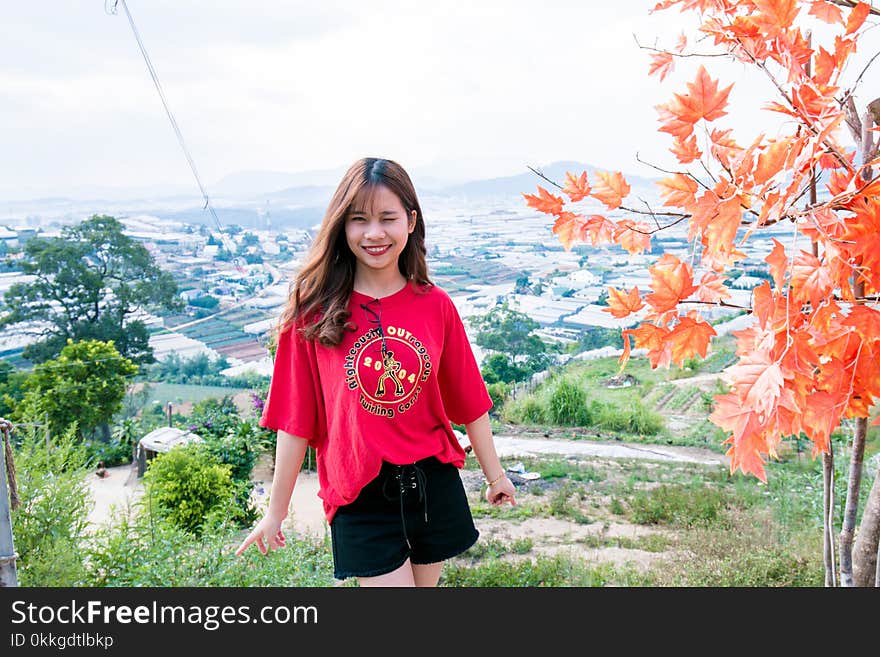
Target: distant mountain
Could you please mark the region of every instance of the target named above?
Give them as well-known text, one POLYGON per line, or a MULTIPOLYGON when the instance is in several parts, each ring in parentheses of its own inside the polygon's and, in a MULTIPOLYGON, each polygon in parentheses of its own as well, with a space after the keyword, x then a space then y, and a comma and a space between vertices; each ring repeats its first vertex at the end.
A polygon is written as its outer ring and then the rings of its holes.
POLYGON ((346 166, 334 168, 299 172, 294 173, 271 171, 243 171, 227 175, 215 183, 209 192, 223 197, 252 198, 257 199, 284 190, 293 188, 315 186, 335 186, 344 174, 346 166))
MULTIPOLYGON (((539 185, 555 193, 559 192, 552 185, 527 168, 523 173, 515 175, 483 180, 479 180, 445 187, 432 191, 450 196, 461 196, 470 198, 483 197, 518 196, 522 193, 536 193, 536 189, 539 185)), ((559 161, 543 166, 535 166, 534 168, 548 178, 561 185, 565 184, 565 172, 579 173, 585 170, 591 181, 597 168, 592 165, 574 161, 559 161)), ((654 180, 623 172, 627 180, 635 193, 641 192, 654 191, 654 180)))
MULTIPOLYGON (((285 227, 311 227, 321 221, 328 202, 346 167, 290 173, 272 171, 245 171, 227 175, 207 191, 222 222, 239 224, 246 228, 285 227)), ((59 219, 66 223, 93 213, 126 214, 137 212, 148 212, 164 218, 175 218, 185 222, 210 224, 213 220, 201 205, 197 189, 191 187, 181 196, 181 187, 114 190, 120 195, 110 194, 108 188, 92 188, 96 195, 90 198, 46 198, 28 201, 5 201, 0 209, 10 220, 27 217, 43 217, 59 219)), ((431 170, 413 172, 413 179, 421 196, 429 196, 480 200, 521 199, 521 193, 534 193, 539 185, 556 192, 552 185, 525 167, 520 174, 450 183, 431 170)), ((574 161, 559 161, 535 168, 553 181, 563 185, 566 171, 576 173, 586 170, 590 179, 594 179, 596 168, 590 164, 574 161)), ((651 199, 657 198, 655 180, 623 172, 637 197, 651 199)))

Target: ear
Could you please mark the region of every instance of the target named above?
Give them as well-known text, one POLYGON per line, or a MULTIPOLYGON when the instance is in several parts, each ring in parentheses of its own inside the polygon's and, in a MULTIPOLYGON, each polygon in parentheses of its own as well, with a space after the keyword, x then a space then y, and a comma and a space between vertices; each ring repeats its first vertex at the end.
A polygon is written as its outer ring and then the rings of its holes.
POLYGON ((412 210, 408 219, 408 232, 411 233, 413 232, 416 224, 417 218, 417 210, 412 210))

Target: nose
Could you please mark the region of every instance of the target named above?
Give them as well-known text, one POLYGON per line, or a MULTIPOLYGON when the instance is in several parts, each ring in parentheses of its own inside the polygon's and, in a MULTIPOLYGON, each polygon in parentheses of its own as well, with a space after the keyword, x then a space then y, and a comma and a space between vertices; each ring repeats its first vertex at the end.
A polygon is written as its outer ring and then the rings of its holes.
POLYGON ((366 239, 377 239, 385 236, 385 232, 381 222, 376 222, 370 221, 367 226, 364 235, 366 239))

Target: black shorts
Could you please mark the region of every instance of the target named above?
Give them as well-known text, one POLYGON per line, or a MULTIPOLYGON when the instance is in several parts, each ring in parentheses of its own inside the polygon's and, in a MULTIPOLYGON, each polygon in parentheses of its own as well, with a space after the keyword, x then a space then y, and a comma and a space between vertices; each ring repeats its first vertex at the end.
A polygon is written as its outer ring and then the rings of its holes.
POLYGON ((426 564, 442 561, 462 553, 475 543, 480 534, 475 527, 458 469, 455 465, 441 462, 433 456, 404 466, 384 463, 378 476, 363 488, 355 501, 338 509, 330 525, 331 531, 335 579, 376 576, 394 571, 409 558, 413 564, 426 564))

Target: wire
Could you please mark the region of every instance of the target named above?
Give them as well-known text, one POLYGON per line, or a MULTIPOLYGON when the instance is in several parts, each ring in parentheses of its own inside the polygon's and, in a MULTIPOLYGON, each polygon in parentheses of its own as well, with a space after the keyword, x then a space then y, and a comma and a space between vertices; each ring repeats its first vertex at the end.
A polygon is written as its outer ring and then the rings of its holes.
MULTIPOLYGON (((105 12, 111 15, 117 15, 117 5, 121 3, 141 53, 175 134, 194 176, 205 203, 202 209, 208 209, 220 234, 221 239, 230 254, 234 253, 234 245, 223 230, 218 217, 201 180, 194 161, 186 144, 181 131, 166 99, 156 72, 149 57, 125 0, 105 0, 105 12)), ((241 258, 233 256, 233 263, 238 273, 245 273, 241 258)))

